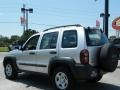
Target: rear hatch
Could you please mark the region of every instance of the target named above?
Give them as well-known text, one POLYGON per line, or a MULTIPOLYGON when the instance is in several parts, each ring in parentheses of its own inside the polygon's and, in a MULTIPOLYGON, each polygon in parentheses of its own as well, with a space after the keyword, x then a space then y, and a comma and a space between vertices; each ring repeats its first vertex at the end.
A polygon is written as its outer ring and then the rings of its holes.
POLYGON ((102 46, 106 43, 108 43, 108 40, 105 34, 104 33, 103 34, 101 30, 94 28, 85 28, 86 38, 87 48, 89 52, 89 64, 93 66, 97 66, 98 65, 98 61, 100 53, 100 50, 102 46))

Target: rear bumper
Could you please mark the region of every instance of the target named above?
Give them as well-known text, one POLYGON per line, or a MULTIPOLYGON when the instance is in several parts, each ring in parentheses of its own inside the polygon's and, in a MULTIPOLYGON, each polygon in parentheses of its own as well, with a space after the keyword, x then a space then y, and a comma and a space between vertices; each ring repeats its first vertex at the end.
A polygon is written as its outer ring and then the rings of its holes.
POLYGON ((75 64, 75 65, 72 69, 73 74, 75 79, 86 80, 87 80, 97 77, 99 73, 99 70, 97 68, 90 66, 92 65, 87 65, 75 64))

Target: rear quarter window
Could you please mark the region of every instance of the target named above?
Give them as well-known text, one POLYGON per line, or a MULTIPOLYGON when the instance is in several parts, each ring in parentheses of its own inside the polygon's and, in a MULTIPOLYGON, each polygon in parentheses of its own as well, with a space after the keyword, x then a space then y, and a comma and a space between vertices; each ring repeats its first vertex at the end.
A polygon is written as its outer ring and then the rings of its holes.
POLYGON ((108 42, 108 40, 105 34, 103 33, 98 29, 93 29, 87 28, 89 29, 85 29, 86 39, 87 45, 90 46, 98 46, 103 45, 108 42))

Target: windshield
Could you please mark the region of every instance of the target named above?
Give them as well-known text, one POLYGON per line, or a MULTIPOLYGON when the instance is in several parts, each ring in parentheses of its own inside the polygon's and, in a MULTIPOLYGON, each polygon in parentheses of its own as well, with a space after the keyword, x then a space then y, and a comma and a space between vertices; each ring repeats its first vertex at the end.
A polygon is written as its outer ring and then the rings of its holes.
POLYGON ((87 28, 86 30, 85 28, 86 37, 87 45, 90 46, 98 46, 103 45, 108 42, 108 40, 105 34, 100 31, 99 29, 95 29, 87 28))

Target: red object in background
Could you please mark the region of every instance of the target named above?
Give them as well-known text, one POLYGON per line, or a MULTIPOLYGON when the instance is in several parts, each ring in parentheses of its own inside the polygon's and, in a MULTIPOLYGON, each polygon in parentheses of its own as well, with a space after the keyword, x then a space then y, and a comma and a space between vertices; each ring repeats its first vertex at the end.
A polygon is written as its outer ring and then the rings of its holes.
POLYGON ((116 30, 120 30, 120 17, 116 18, 115 20, 113 20, 112 24, 112 28, 116 30))
POLYGON ((100 25, 100 21, 98 20, 96 20, 96 27, 98 27, 99 29, 100 25))
POLYGON ((21 23, 21 25, 25 25, 26 20, 25 19, 24 17, 20 17, 21 23))

